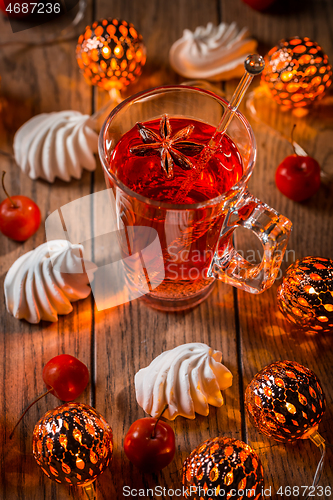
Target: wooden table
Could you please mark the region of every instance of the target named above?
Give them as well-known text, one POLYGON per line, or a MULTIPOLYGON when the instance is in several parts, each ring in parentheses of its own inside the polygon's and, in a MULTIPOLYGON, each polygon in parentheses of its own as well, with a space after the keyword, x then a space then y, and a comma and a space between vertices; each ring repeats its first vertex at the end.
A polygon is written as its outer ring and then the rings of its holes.
MULTIPOLYGON (((251 379, 261 368, 276 360, 287 359, 295 360, 315 371, 324 386, 327 399, 327 409, 319 430, 328 442, 333 440, 332 335, 307 335, 290 327, 277 308, 276 293, 278 282, 261 296, 254 296, 218 282, 209 299, 193 310, 177 314, 160 312, 148 308, 139 300, 98 313, 91 297, 74 304, 73 313, 59 318, 58 323, 33 325, 15 319, 7 313, 1 286, 1 323, 0 430, 1 469, 0 496, 3 500, 61 500, 78 497, 79 493, 49 480, 36 466, 31 449, 31 438, 35 423, 48 410, 60 404, 51 394, 32 408, 10 442, 9 434, 22 411, 35 397, 43 392, 42 368, 50 358, 60 353, 69 353, 81 359, 89 367, 91 382, 79 400, 97 408, 112 426, 114 434, 114 452, 112 465, 97 481, 98 499, 123 498, 123 485, 138 489, 159 486, 170 488, 180 487, 182 462, 191 450, 207 438, 222 435, 245 440, 259 453, 265 471, 266 488, 272 487, 272 498, 282 498, 277 493, 279 486, 310 485, 319 459, 319 451, 309 440, 289 445, 279 444, 259 434, 250 423, 244 409, 244 390, 251 379), (223 352, 223 361, 234 375, 233 385, 225 393, 225 405, 219 409, 211 407, 209 417, 197 416, 194 421, 179 417, 171 424, 176 434, 176 453, 174 461, 158 475, 140 474, 128 461, 123 452, 123 439, 131 423, 145 414, 135 400, 134 374, 161 352, 186 342, 203 342, 223 352)), ((164 2, 148 0, 93 0, 88 6, 86 24, 104 16, 120 17, 133 23, 143 35, 147 48, 147 63, 141 78, 126 94, 162 84, 180 83, 182 79, 171 70, 167 54, 173 42, 181 36, 184 29, 214 23, 236 21, 239 26, 247 26, 260 43, 259 50, 263 54, 281 38, 295 35, 308 36, 318 41, 333 61, 333 5, 331 0, 318 0, 279 2, 269 13, 258 13, 238 0, 185 0, 164 2)), ((102 105, 107 96, 86 84, 79 71, 75 58, 75 40, 57 45, 29 48, 16 45, 3 47, 0 60, 1 91, 0 132, 0 149, 11 151, 14 133, 21 124, 38 113, 72 109, 91 114, 102 105)), ((332 257, 333 241, 332 227, 333 183, 326 183, 312 199, 302 204, 294 203, 280 194, 275 187, 274 174, 277 164, 292 151, 288 141, 270 130, 263 124, 253 123, 258 146, 258 160, 250 185, 253 193, 293 221, 294 225, 288 249, 293 250, 283 264, 283 270, 296 258, 311 255, 332 257)), ((53 184, 28 178, 14 163, 1 158, 2 167, 7 170, 7 182, 10 193, 30 195, 41 208, 43 220, 57 208, 84 195, 104 189, 104 178, 100 167, 92 174, 85 171, 81 179, 66 183, 58 180, 53 184)), ((309 154, 315 156, 326 170, 332 169, 332 128, 325 130, 325 123, 321 135, 302 133, 302 124, 296 137, 309 154)), ((22 245, 0 236, 1 280, 17 257, 46 241, 43 223, 37 233, 22 245)), ((332 453, 330 449, 320 485, 333 487, 332 453)), ((2 15, 0 21, 0 41, 14 40, 20 36, 29 36, 29 32, 13 35, 2 15)), ((230 96, 237 82, 224 83, 225 93, 230 96)), ((236 240, 239 247, 246 244, 244 233, 237 233, 236 240)))

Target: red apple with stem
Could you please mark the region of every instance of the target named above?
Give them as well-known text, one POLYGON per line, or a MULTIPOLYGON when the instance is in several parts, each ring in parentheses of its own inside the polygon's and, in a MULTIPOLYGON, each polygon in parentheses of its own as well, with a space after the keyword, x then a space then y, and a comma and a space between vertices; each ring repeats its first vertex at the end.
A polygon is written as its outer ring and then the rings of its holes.
POLYGON ((167 405, 158 418, 147 417, 135 421, 130 427, 125 437, 124 444, 124 451, 129 460, 143 472, 156 472, 167 466, 173 459, 175 452, 175 435, 173 430, 170 425, 160 419, 167 408, 167 405))
POLYGON ((48 390, 29 405, 16 424, 10 435, 10 439, 11 439, 16 428, 27 412, 34 404, 49 393, 51 393, 57 397, 62 401, 73 401, 83 392, 87 385, 89 380, 89 371, 85 364, 75 357, 67 354, 61 354, 49 360, 43 369, 42 376, 48 390))
POLYGON ((5 171, 2 172, 2 186, 7 198, 0 203, 0 231, 6 236, 17 241, 25 241, 37 231, 41 222, 41 215, 40 210, 34 201, 27 197, 20 195, 10 196, 7 191, 4 184, 5 171))
MULTIPOLYGON (((320 186, 320 165, 315 159, 309 156, 298 156, 294 148, 295 154, 289 156, 284 159, 277 168, 275 176, 276 185, 280 192, 294 201, 299 202, 303 201, 309 198, 317 192, 320 186)), ((296 126, 295 124, 291 133, 291 144, 293 144, 293 133, 296 126)))

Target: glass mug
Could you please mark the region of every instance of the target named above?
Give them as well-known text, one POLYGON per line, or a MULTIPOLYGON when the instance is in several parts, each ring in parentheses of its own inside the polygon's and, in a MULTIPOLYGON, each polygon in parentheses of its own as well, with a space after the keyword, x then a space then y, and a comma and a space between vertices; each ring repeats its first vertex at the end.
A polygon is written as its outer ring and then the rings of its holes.
MULTIPOLYGON (((256 156, 256 144, 252 129, 244 116, 238 111, 227 129, 227 134, 237 146, 243 162, 243 173, 240 179, 226 192, 212 199, 194 204, 174 204, 147 198, 133 191, 119 180, 112 156, 116 145, 124 134, 134 127, 136 123, 157 119, 166 114, 170 117, 184 117, 210 124, 216 128, 228 105, 227 101, 209 91, 181 85, 155 88, 130 97, 114 108, 102 127, 99 140, 99 153, 105 176, 107 187, 112 189, 115 198, 118 223, 120 238, 120 247, 125 263, 129 254, 129 230, 136 241, 136 248, 144 247, 144 242, 140 242, 139 227, 152 228, 157 232, 161 247, 162 263, 151 253, 148 264, 149 270, 148 276, 149 293, 142 296, 150 305, 161 310, 172 311, 187 309, 200 303, 210 294, 216 278, 251 293, 261 293, 272 285, 277 275, 290 233, 292 224, 288 219, 254 197, 247 190, 247 184, 254 167, 256 156), (232 233, 240 225, 254 232, 262 243, 264 251, 262 261, 255 265, 248 262, 233 248, 232 233)), ((133 264, 126 269, 128 286, 140 288, 143 276, 133 264)))

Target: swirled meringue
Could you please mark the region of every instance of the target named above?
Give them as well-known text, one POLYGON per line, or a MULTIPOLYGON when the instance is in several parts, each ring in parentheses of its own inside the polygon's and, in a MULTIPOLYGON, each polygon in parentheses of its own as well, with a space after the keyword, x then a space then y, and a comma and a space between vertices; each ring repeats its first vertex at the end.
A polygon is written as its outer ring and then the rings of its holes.
POLYGON ((68 182, 72 176, 77 179, 81 177, 83 168, 92 171, 96 169, 96 161, 94 155, 97 151, 98 139, 98 134, 90 127, 90 115, 83 115, 79 112, 69 110, 65 111, 40 114, 30 119, 19 128, 14 137, 14 152, 15 160, 22 170, 33 179, 41 178, 52 183, 56 177, 68 182))
MULTIPOLYGON (((92 290, 88 285, 88 277, 82 266, 82 258, 80 254, 83 250, 82 245, 70 243, 66 240, 53 240, 39 246, 35 249, 23 255, 16 260, 7 273, 4 284, 5 298, 7 310, 16 318, 25 319, 31 323, 37 323, 42 320, 55 322, 58 318, 58 314, 62 315, 71 312, 73 308, 71 302, 86 298, 92 290)), ((84 260, 86 271, 87 265, 92 272, 97 266, 84 260)))
POLYGON ((216 27, 212 23, 208 23, 206 27, 197 27, 194 32, 187 29, 184 30, 183 37, 176 41, 172 46, 169 53, 170 64, 176 72, 187 78, 207 79, 212 81, 225 80, 242 76, 244 72, 244 59, 250 54, 256 51, 257 45, 256 40, 250 38, 250 34, 247 28, 239 30, 236 23, 228 24, 222 23, 216 27))
POLYGON ((219 407, 223 405, 223 398, 220 391, 232 386, 232 373, 221 363, 222 353, 214 350, 205 344, 201 343, 188 343, 164 352, 158 356, 145 368, 138 371, 135 376, 136 400, 145 412, 154 417, 159 416, 167 403, 168 407, 163 416, 171 421, 180 415, 191 419, 195 419, 195 413, 207 416, 209 412, 209 404, 219 407))

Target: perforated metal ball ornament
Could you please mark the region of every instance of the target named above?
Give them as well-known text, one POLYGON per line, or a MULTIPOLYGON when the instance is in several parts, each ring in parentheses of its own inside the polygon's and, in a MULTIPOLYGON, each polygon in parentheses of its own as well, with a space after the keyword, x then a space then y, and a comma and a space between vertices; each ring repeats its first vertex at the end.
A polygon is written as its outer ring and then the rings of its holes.
POLYGON ((93 408, 81 403, 67 403, 46 413, 35 426, 33 434, 33 455, 43 472, 51 479, 59 483, 81 486, 87 485, 96 479, 108 466, 112 457, 113 445, 112 429, 102 416, 93 408))
POLYGON ((288 268, 281 284, 278 289, 277 293, 278 305, 281 311, 290 322, 304 329, 309 332, 324 333, 333 331, 333 260, 319 257, 315 257, 310 256, 302 259, 298 260, 288 268))
POLYGON ((264 368, 255 376, 246 389, 245 398, 245 405, 251 421, 260 432, 280 442, 291 442, 301 438, 307 438, 310 434, 315 432, 325 412, 326 404, 324 393, 319 380, 314 372, 294 361, 277 361, 264 368))
POLYGON ((251 490, 251 498, 256 499, 260 498, 264 484, 263 469, 259 457, 251 447, 243 442, 232 438, 224 437, 217 437, 212 439, 208 439, 195 449, 191 453, 188 458, 184 461, 183 468, 183 485, 186 490, 186 496, 194 500, 218 498, 232 499, 237 500, 243 498, 246 490, 251 490))
POLYGON ((131 23, 124 20, 109 18, 94 22, 91 26, 87 26, 84 33, 79 37, 76 49, 76 55, 78 64, 88 82, 109 91, 113 89, 122 90, 128 85, 136 80, 141 73, 146 60, 146 51, 142 37, 131 23))
POLYGON ((323 96, 325 92, 332 82, 332 69, 327 56, 316 42, 307 37, 303 38, 299 37, 288 38, 281 40, 276 46, 271 49, 265 57, 265 68, 262 74, 262 82, 267 84, 270 93, 275 100, 280 104, 288 108, 298 108, 307 106, 317 99, 323 96))

